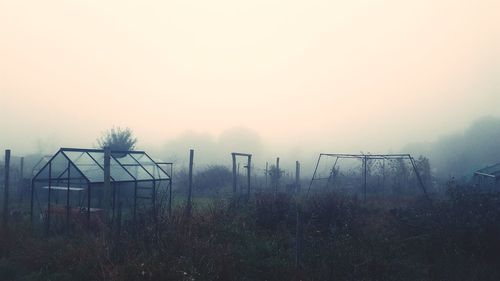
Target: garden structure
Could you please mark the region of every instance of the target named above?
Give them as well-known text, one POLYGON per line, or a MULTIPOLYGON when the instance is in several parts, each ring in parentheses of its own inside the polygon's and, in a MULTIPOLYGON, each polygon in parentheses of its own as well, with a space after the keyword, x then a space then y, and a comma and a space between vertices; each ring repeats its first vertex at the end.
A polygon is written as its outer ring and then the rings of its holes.
MULTIPOLYGON (((385 186, 388 173, 393 173, 405 175, 404 181, 409 181, 409 174, 413 174, 417 185, 419 186, 424 196, 429 199, 428 192, 414 159, 410 154, 354 154, 320 153, 316 165, 312 178, 310 182, 308 192, 310 191, 314 182, 319 181, 325 181, 325 187, 326 189, 336 181, 340 175, 340 160, 360 160, 362 165, 360 175, 353 171, 358 169, 351 169, 351 178, 361 178, 361 184, 363 197, 366 202, 368 187, 368 177, 375 175, 379 178, 377 186, 385 186), (319 172, 320 163, 324 163, 326 169, 327 175, 321 175, 319 172), (392 164, 392 169, 389 169, 388 164, 392 164), (334 160, 328 163, 327 159, 334 160), (409 162, 409 167, 404 163, 409 162)), ((405 184, 400 181, 396 185, 400 185, 405 184)), ((357 166, 356 164, 350 165, 353 167, 357 166)))
POLYGON ((233 195, 235 195, 237 191, 237 186, 238 182, 237 178, 237 172, 236 157, 246 157, 247 159, 247 165, 243 168, 246 168, 247 172, 246 174, 247 176, 247 198, 251 197, 250 196, 251 184, 251 164, 252 154, 244 153, 233 152, 231 153, 232 157, 232 169, 233 195))
POLYGON ((500 185, 500 163, 496 163, 496 164, 486 167, 475 172, 473 176, 474 183, 480 187, 482 189, 495 189, 499 187, 500 185))
POLYGON ((172 163, 156 162, 144 151, 112 151, 101 149, 88 149, 62 148, 53 155, 33 177, 31 183, 31 200, 30 213, 32 223, 41 222, 45 224, 47 231, 52 227, 77 225, 82 223, 91 226, 101 225, 109 220, 131 220, 135 223, 140 215, 142 220, 146 216, 155 218, 163 213, 166 207, 171 208, 172 189, 172 163))

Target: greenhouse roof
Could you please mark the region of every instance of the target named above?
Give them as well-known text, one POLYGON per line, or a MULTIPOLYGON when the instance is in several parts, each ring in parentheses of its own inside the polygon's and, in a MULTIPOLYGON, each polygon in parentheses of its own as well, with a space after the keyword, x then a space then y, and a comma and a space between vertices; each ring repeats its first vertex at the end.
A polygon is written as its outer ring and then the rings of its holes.
POLYGON ((498 178, 500 178, 500 163, 498 163, 493 165, 482 169, 475 172, 475 174, 483 176, 498 178))
MULTIPOLYGON (((89 183, 104 183, 104 150, 100 149, 91 149, 61 148, 38 172, 32 180, 37 181, 77 179, 83 179, 89 183)), ((110 164, 110 170, 111 182, 127 182, 150 181, 170 180, 170 175, 157 163, 143 151, 111 151, 110 164)))

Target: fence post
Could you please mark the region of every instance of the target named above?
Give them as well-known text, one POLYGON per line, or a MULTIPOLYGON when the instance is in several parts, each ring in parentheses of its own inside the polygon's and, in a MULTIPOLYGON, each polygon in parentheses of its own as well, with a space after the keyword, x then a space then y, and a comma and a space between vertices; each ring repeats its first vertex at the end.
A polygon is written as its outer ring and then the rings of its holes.
POLYGON ((364 183, 363 187, 364 195, 364 203, 366 203, 367 197, 367 159, 368 161, 367 156, 364 156, 363 160, 364 168, 364 183))
POLYGON ((110 147, 104 147, 104 179, 102 196, 103 196, 101 203, 104 211, 104 219, 106 223, 109 223, 109 217, 111 201, 111 188, 110 165, 111 151, 110 147))
POLYGON ((295 170, 295 191, 297 194, 300 190, 300 165, 299 161, 296 161, 295 170))
POLYGON ((21 157, 20 160, 20 170, 18 182, 18 190, 17 195, 19 199, 19 203, 23 201, 23 195, 25 191, 24 176, 24 157, 21 157))
POLYGON ((267 193, 268 185, 268 162, 266 162, 265 175, 265 189, 267 193))
POLYGON ((4 178, 4 196, 3 217, 3 225, 5 229, 8 229, 9 207, 8 208, 9 202, 9 188, 10 180, 9 182, 10 172, 10 160, 11 152, 8 148, 8 150, 5 150, 5 157, 4 178))
POLYGON ((275 198, 277 195, 280 182, 281 173, 279 165, 279 161, 280 159, 281 158, 277 157, 276 162, 276 175, 275 192, 275 198))
POLYGON ((20 160, 20 172, 19 176, 21 181, 22 181, 24 177, 23 178, 24 174, 24 157, 21 157, 20 160))
POLYGON ((233 189, 233 196, 236 196, 237 188, 237 175, 236 160, 236 156, 233 152, 232 154, 232 167, 233 183, 232 181, 233 189))
POLYGON ((251 184, 251 155, 248 156, 247 169, 247 200, 251 199, 250 198, 251 184))
POLYGON ((193 170, 193 169, 194 150, 190 149, 189 171, 188 184, 188 193, 186 207, 185 213, 186 211, 186 216, 190 217, 191 216, 192 202, 192 196, 193 170))

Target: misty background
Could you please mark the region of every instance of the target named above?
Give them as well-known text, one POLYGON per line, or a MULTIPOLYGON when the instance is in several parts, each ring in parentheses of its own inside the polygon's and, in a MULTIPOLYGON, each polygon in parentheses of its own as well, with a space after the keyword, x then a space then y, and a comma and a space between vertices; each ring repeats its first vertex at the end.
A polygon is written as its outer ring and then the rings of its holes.
MULTIPOLYGON (((429 158, 433 176, 438 180, 444 182, 451 179, 466 181, 470 180, 473 173, 481 168, 500 162, 500 117, 486 116, 470 123, 462 130, 450 134, 438 136, 435 141, 409 143, 396 150, 384 151, 349 151, 337 150, 334 146, 327 148, 312 147, 304 145, 290 148, 274 146, 265 142, 256 131, 243 127, 233 128, 226 131, 218 137, 205 133, 187 132, 171 140, 165 141, 163 145, 155 147, 143 146, 139 140, 138 150, 146 150, 154 159, 172 161, 178 171, 186 169, 188 164, 189 149, 195 149, 195 166, 199 171, 214 165, 231 166, 231 152, 247 152, 253 154, 254 173, 263 177, 266 161, 270 166, 275 164, 276 157, 280 157, 280 166, 288 173, 293 174, 297 160, 302 163, 303 176, 310 178, 314 168, 319 153, 409 153, 416 158, 422 156, 429 158)), ((48 139, 37 142, 37 151, 25 155, 14 151, 14 156, 26 156, 26 162, 28 170, 44 155, 52 154, 65 145, 55 140, 48 139)), ((244 173, 243 167, 246 163, 246 158, 237 160, 242 166, 240 173, 244 173)), ((97 147, 95 143, 88 147, 97 147)), ((15 159, 13 165, 18 165, 15 159)))
POLYGON ((185 167, 190 147, 194 149, 197 168, 216 163, 229 165, 231 151, 254 153, 254 165, 262 167, 280 157, 283 168, 291 169, 297 159, 302 162, 304 176, 311 174, 318 152, 345 153, 391 153, 404 152, 429 157, 435 175, 444 179, 468 177, 472 171, 499 161, 500 73, 500 1, 479 1, 386 1, 368 0, 346 1, 225 1, 105 1, 22 1, 0 1, 0 148, 12 149, 15 156, 52 154, 60 147, 94 147, 102 132, 116 126, 131 128, 138 139, 137 149, 146 151, 154 157, 185 167))

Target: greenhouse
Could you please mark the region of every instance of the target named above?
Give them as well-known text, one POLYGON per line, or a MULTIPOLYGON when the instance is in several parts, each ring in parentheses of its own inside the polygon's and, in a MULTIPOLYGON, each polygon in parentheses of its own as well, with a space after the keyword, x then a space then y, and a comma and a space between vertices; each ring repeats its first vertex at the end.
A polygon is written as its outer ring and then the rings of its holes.
POLYGON ((109 210, 106 215, 112 219, 131 219, 135 223, 139 216, 157 216, 162 214, 167 206, 171 207, 172 194, 171 187, 172 163, 156 162, 144 151, 111 151, 109 159, 109 180, 110 188, 108 206, 105 199, 106 193, 104 189, 105 183, 105 150, 99 149, 87 149, 61 148, 33 177, 31 185, 31 217, 33 222, 41 221, 46 224, 47 230, 54 226, 66 226, 78 224, 87 224, 88 226, 99 227, 103 224, 104 209, 109 210))
POLYGON ((474 180, 475 184, 479 186, 482 189, 490 190, 497 189, 499 186, 500 180, 499 182, 500 176, 500 163, 499 163, 492 165, 479 170, 474 173, 474 180))

